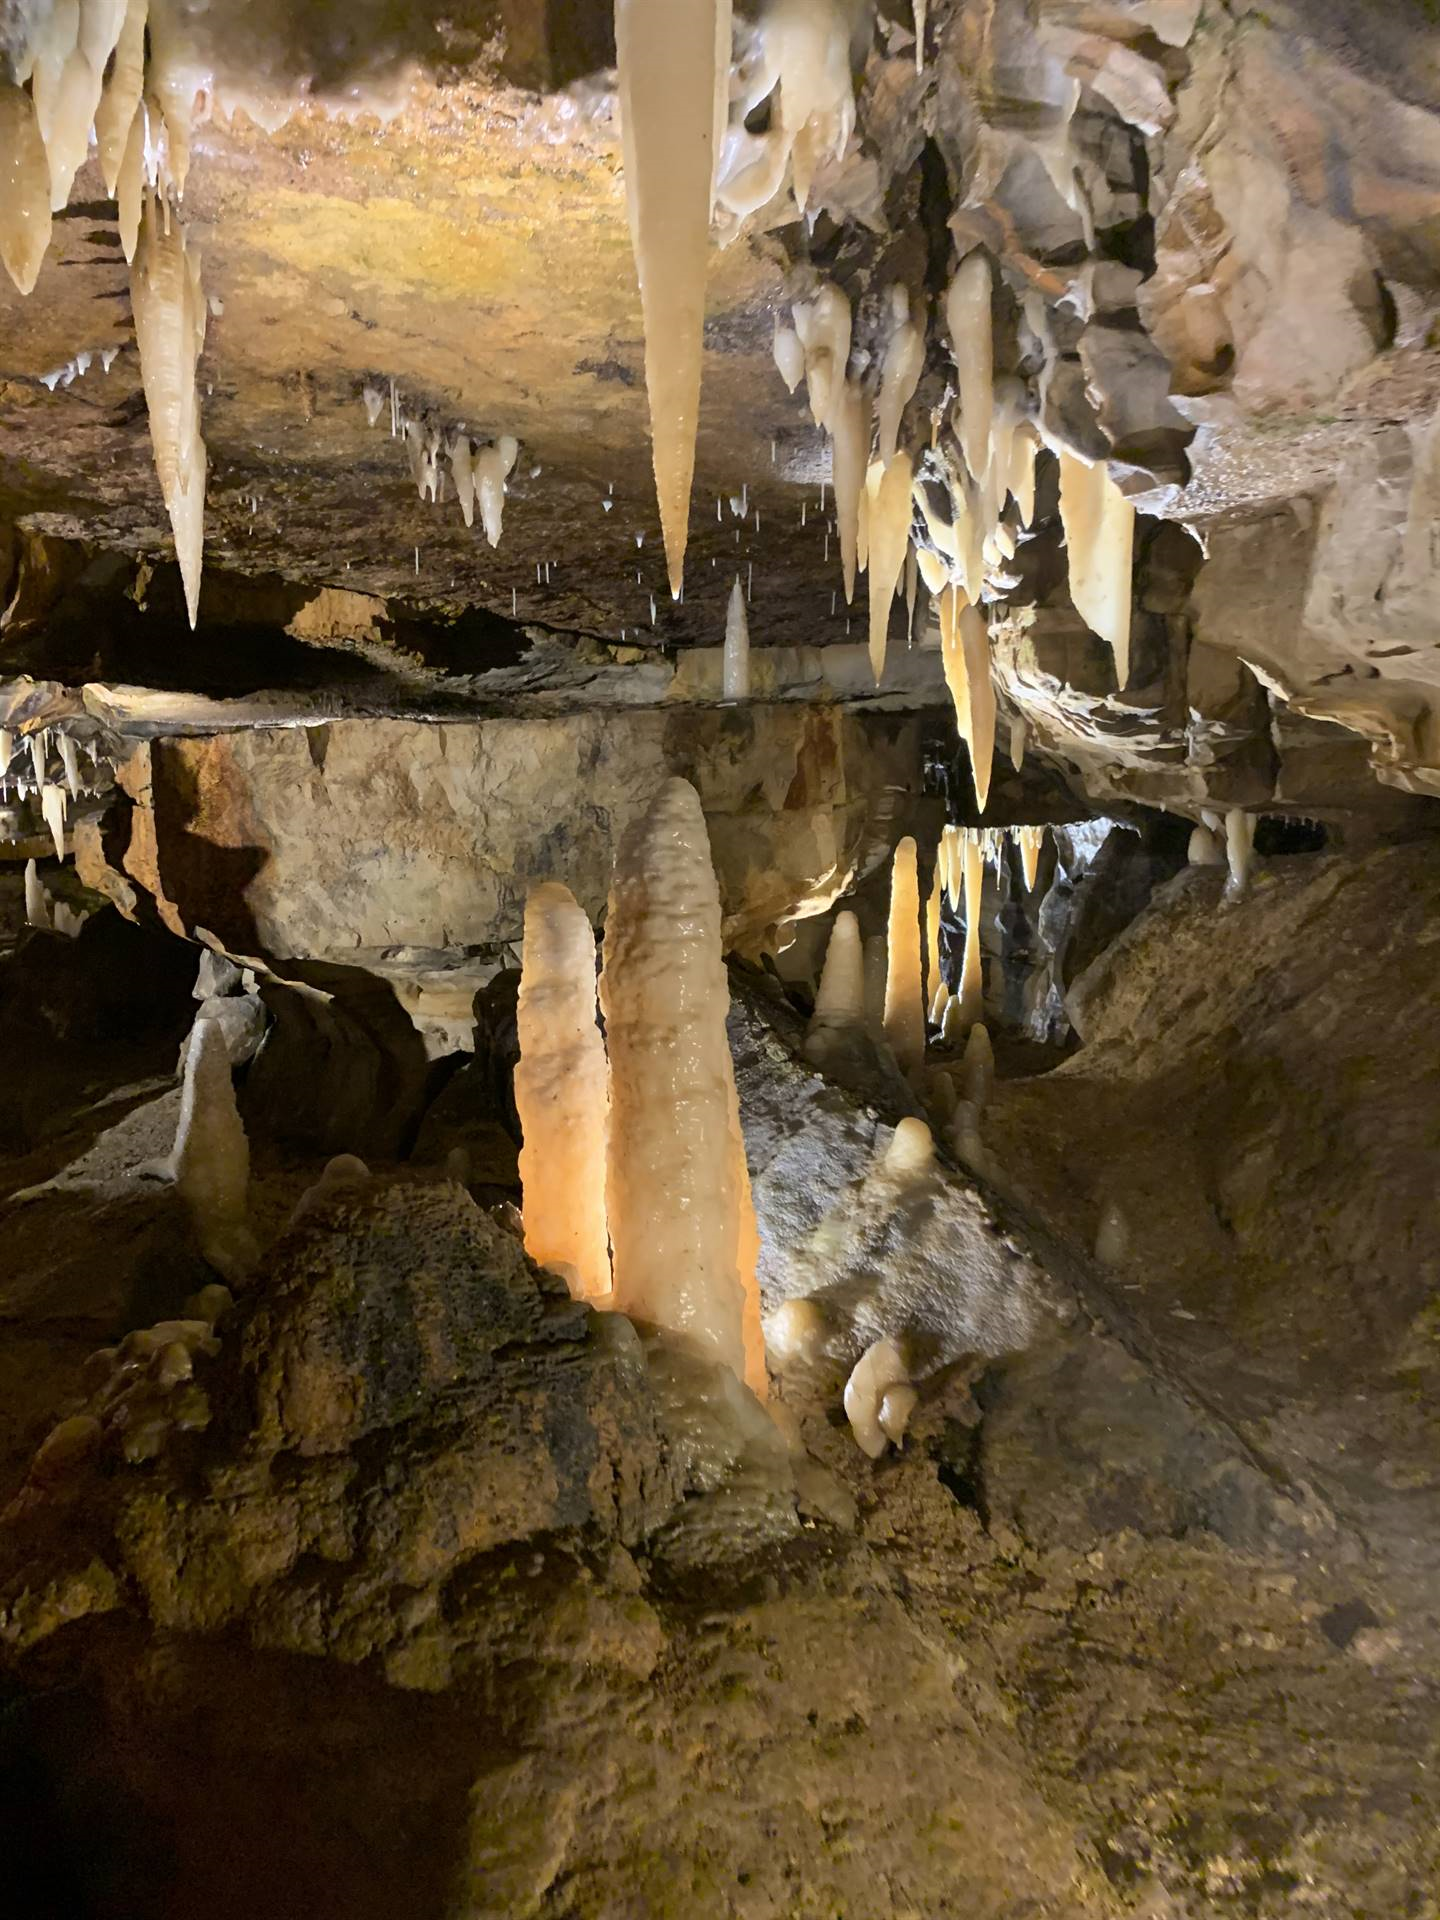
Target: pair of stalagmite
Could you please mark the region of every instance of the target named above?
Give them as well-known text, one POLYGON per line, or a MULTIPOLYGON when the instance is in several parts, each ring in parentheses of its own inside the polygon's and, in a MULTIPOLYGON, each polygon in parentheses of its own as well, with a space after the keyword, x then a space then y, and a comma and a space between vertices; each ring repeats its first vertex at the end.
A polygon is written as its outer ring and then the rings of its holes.
POLYGON ((693 786, 671 779, 620 842, 608 906, 599 1001, 606 1027, 603 1041, 596 1020, 595 942, 588 918, 567 888, 551 881, 532 888, 526 906, 515 1095, 524 1137, 520 1161, 527 1252, 565 1277, 574 1294, 665 1329, 704 1355, 727 1365, 763 1398, 766 1384, 756 1268, 758 1244, 726 1026, 729 998, 721 944, 721 909, 703 814, 693 786))

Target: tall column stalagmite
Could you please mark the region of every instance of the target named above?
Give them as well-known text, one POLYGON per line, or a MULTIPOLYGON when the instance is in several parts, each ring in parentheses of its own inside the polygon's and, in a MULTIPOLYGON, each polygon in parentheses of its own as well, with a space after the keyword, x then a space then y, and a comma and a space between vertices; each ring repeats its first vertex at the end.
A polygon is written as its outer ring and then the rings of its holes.
POLYGON ((884 1020, 885 1036, 902 1071, 912 1076, 923 1068, 925 1049, 925 1009, 922 983, 920 913, 916 842, 908 835, 897 844, 893 862, 888 929, 888 960, 884 1020))
POLYGON ((620 842, 609 901, 600 1000, 606 1024, 611 1076, 607 1187, 616 1309, 676 1334, 698 1351, 729 1366, 762 1398, 766 1390, 755 1261, 758 1248, 726 1024, 729 996, 721 946, 721 909, 703 813, 693 786, 672 778, 620 842))
POLYGON ((564 1277, 574 1297, 594 1300, 608 1295, 611 1284, 606 1214, 606 1151, 608 1080, 605 1048, 596 1017, 595 941, 589 919, 568 888, 554 881, 531 887, 525 909, 523 962, 517 1012, 520 1053, 514 1076, 515 1099, 523 1134, 519 1163, 523 1194, 524 1243, 531 1258, 564 1277))

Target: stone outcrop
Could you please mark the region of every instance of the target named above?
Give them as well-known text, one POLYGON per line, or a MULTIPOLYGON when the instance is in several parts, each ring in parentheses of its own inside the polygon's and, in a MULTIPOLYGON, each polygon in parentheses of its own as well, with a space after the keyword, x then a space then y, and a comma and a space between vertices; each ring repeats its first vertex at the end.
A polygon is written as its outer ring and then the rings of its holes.
POLYGON ((921 726, 914 718, 795 703, 724 709, 631 710, 446 723, 359 718, 300 728, 254 728, 200 737, 165 736, 136 746, 116 774, 124 798, 85 872, 94 886, 147 891, 176 932, 204 928, 237 954, 362 965, 397 949, 495 949, 520 937, 525 889, 533 879, 556 878, 569 885, 594 919, 604 908, 616 838, 665 777, 680 772, 700 791, 721 886, 728 944, 758 948, 781 922, 819 912, 887 853, 909 808, 919 803, 921 726))

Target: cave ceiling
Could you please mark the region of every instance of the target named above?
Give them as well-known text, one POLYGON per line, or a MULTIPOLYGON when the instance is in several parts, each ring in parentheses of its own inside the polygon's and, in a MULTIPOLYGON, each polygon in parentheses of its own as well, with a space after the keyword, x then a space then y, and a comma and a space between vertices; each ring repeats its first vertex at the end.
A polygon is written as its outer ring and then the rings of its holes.
MULTIPOLYGON (((1320 809, 1373 780, 1423 794, 1440 784, 1438 582, 1427 533, 1440 480, 1430 443, 1440 367, 1433 331, 1440 262, 1440 44, 1422 0, 1378 9, 1339 1, 931 0, 920 62, 906 0, 849 8, 856 127, 840 158, 822 168, 803 221, 788 190, 712 232, 684 600, 669 595, 651 465, 644 332, 628 231, 609 4, 463 0, 457 6, 257 7, 204 23, 213 88, 200 94, 182 213, 209 311, 197 388, 208 454, 204 593, 195 637, 184 630, 150 436, 117 213, 91 149, 28 297, 0 276, 0 505, 10 597, 0 642, 10 672, 198 687, 241 629, 331 595, 310 628, 339 687, 356 644, 452 679, 510 670, 534 655, 633 665, 720 643, 732 580, 745 582, 756 649, 863 643, 864 586, 848 610, 841 588, 829 443, 771 357, 775 322, 827 278, 851 301, 853 377, 877 385, 892 285, 932 316, 905 433, 919 461, 955 380, 940 313, 956 253, 981 246, 997 267, 996 358, 1037 390, 1052 440, 1103 458, 1137 509, 1134 643, 1128 685, 1071 604, 1047 455, 1032 538, 989 603, 1001 713, 1091 798, 1193 808, 1226 800, 1320 809), (420 498, 391 409, 431 430, 518 441, 497 548, 464 522, 442 459, 441 499, 420 498), (154 616, 142 666, 87 656, 95 595, 76 624, 72 588, 99 579, 154 616), (1062 135, 1081 188, 1061 193, 1054 153, 1062 135), (1307 755, 1328 770, 1317 788, 1292 772, 1307 755)), ((935 615, 922 588, 913 645, 937 644, 935 615)), ((11 3, 0 36, 12 53, 28 10, 11 3)), ((945 710, 938 670, 913 695, 945 710)), ((765 16, 737 8, 737 49, 765 16)))

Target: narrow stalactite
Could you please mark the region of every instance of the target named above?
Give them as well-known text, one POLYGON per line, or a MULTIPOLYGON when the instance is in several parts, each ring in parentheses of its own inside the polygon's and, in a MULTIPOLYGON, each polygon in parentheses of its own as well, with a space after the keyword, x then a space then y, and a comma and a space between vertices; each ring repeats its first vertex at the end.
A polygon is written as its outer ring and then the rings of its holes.
POLYGON ((886 1038, 903 1073, 913 1078, 924 1066, 926 1032, 922 974, 920 906, 916 842, 907 835, 899 841, 893 856, 887 942, 888 958, 883 1026, 886 1038))
POLYGON ((608 910, 600 994, 610 1057, 611 1103, 607 1164, 607 1204, 613 1255, 613 1306, 633 1317, 660 1326, 708 1357, 726 1364, 760 1396, 766 1392, 763 1346, 758 1343, 759 1297, 754 1267, 756 1238, 726 1025, 729 997, 721 946, 720 898, 699 798, 687 781, 671 779, 626 833, 617 854, 608 910))
POLYGON ((198 255, 190 252, 179 216, 156 196, 147 194, 131 276, 132 301, 140 363, 158 477, 173 530, 191 628, 196 625, 202 572, 207 455, 200 429, 196 371, 205 338, 206 308, 201 288, 198 255))
POLYGON ((871 467, 867 487, 868 500, 869 648, 870 661, 876 685, 880 684, 884 669, 891 606, 903 574, 911 524, 912 462, 902 449, 883 468, 878 461, 871 467))
POLYGON ((869 399, 858 381, 844 380, 835 408, 832 429, 834 491, 844 593, 847 605, 852 602, 858 558, 859 529, 871 435, 869 399))
POLYGON ((594 1300, 608 1295, 611 1284, 606 1207, 606 1149, 609 1097, 606 1052, 597 1021, 595 939, 587 916, 567 887, 552 881, 531 886, 525 904, 523 962, 516 1015, 520 1054, 514 1076, 514 1094, 524 1140, 519 1157, 526 1250, 536 1262, 562 1275, 574 1297, 594 1300))
POLYGON ((959 642, 966 685, 966 708, 969 720, 967 743, 970 753, 977 808, 983 813, 987 804, 993 768, 997 707, 992 674, 988 624, 979 609, 969 604, 961 604, 957 621, 959 642))
MULTIPOLYGON (((959 389, 958 438, 972 479, 981 481, 988 470, 993 407, 994 357, 991 303, 993 278, 988 256, 978 250, 967 255, 955 272, 946 297, 946 314, 959 389)), ((967 588, 978 598, 978 588, 967 588)))
POLYGON ((25 90, 0 79, 0 259, 20 293, 27 295, 33 290, 50 241, 52 226, 49 163, 31 97, 25 90))
POLYGON ((1129 679, 1134 521, 1134 508, 1117 487, 1103 461, 1092 465, 1065 449, 1060 450, 1060 509, 1065 532, 1071 599, 1086 625, 1113 649, 1117 686, 1123 690, 1129 679))
POLYGON ((716 161, 716 99, 722 44, 728 63, 730 0, 615 0, 615 25, 627 204, 643 314, 654 471, 672 598, 681 597, 700 395, 709 225, 716 161))

